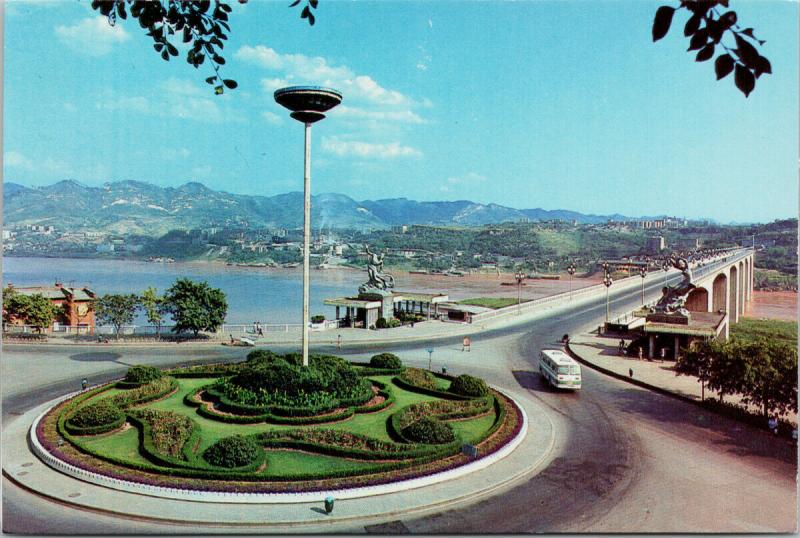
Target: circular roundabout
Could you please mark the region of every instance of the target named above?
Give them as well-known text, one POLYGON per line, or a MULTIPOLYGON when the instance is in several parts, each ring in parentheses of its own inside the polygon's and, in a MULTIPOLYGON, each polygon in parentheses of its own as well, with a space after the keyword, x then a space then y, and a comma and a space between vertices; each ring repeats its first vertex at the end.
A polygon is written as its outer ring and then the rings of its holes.
POLYGON ((456 478, 487 467, 511 453, 526 435, 527 414, 508 396, 470 375, 449 376, 403 365, 398 357, 385 353, 373 356, 369 363, 353 363, 332 355, 314 355, 304 368, 298 354, 279 355, 258 349, 241 362, 159 370, 151 367, 132 366, 123 380, 67 396, 36 418, 30 430, 31 448, 50 467, 84 481, 129 492, 183 500, 244 503, 306 502, 328 492, 343 500, 405 490, 456 478))

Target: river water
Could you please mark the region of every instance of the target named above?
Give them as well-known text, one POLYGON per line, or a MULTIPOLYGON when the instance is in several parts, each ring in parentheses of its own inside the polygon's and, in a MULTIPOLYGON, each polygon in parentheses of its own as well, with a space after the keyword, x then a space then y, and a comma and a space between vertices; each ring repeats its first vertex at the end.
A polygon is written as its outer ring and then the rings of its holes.
MULTIPOLYGON (((88 287, 98 294, 117 293, 139 293, 152 285, 162 294, 178 278, 185 277, 199 281, 206 281, 213 287, 219 288, 226 294, 229 308, 226 323, 235 324, 248 324, 258 321, 266 324, 277 323, 300 323, 302 315, 302 269, 272 269, 240 267, 209 263, 159 263, 119 260, 14 257, 4 257, 3 262, 3 276, 4 286, 10 283, 17 287, 41 285, 52 286, 57 280, 67 286, 88 287)), ((310 314, 324 314, 331 320, 335 313, 333 307, 323 305, 323 299, 356 295, 358 286, 366 280, 366 272, 344 269, 312 270, 310 314)))

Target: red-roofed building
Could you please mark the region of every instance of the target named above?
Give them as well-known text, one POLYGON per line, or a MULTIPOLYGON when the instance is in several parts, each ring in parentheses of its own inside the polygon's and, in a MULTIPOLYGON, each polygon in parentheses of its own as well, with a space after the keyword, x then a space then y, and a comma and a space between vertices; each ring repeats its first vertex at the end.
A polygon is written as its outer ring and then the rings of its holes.
MULTIPOLYGON (((46 331, 57 330, 58 326, 68 326, 76 328, 80 331, 93 332, 95 325, 95 314, 94 307, 95 293, 88 288, 78 288, 66 287, 57 281, 54 286, 15 287, 9 282, 8 287, 20 294, 29 296, 39 294, 49 299, 57 309, 54 326, 46 331)), ((11 319, 10 324, 15 325, 24 325, 24 320, 11 319)))

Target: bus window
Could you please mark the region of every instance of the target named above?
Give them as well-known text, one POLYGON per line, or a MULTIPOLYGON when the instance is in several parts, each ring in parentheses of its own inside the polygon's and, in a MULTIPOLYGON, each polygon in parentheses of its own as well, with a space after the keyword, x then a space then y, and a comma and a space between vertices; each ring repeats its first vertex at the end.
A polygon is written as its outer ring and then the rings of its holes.
POLYGON ((565 366, 561 366, 559 367, 558 368, 558 374, 568 374, 569 372, 569 367, 565 366))
POLYGON ((580 374, 580 367, 576 365, 572 365, 574 366, 570 366, 570 374, 574 374, 575 375, 580 374))

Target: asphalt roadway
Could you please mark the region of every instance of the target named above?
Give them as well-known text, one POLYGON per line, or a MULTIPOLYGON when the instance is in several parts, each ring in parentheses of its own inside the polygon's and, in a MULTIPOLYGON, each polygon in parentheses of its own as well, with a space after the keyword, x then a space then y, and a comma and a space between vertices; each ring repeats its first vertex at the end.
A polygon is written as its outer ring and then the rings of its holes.
MULTIPOLYGON (((472 352, 460 353, 460 338, 435 341, 433 367, 447 365, 450 372, 473 372, 499 387, 524 388, 550 418, 555 428, 556 443, 547 466, 539 473, 516 482, 494 496, 438 513, 336 529, 348 533, 368 532, 385 534, 416 533, 667 532, 796 532, 797 515, 796 492, 797 448, 763 431, 705 412, 696 406, 637 387, 584 368, 583 389, 577 393, 557 393, 539 381, 537 358, 539 348, 555 345, 563 333, 579 333, 597 325, 606 313, 604 297, 575 309, 558 311, 530 324, 493 330, 473 339, 472 352)), ((96 384, 122 375, 130 364, 146 363, 160 365, 240 359, 243 350, 227 348, 139 348, 104 346, 58 348, 17 345, 4 348, 3 424, 14 419, 17 414, 77 388, 83 376, 96 384)), ((263 533, 267 529, 201 528, 115 517, 60 505, 19 487, 3 475, 3 531, 8 533, 59 534, 128 534, 263 533)), ((398 353, 406 363, 428 366, 427 342, 345 349, 337 353, 366 358, 380 348, 398 353)), ((619 312, 634 308, 640 301, 640 289, 612 293, 612 311, 619 312)), ((658 294, 660 283, 653 282, 647 295, 658 294)), ((320 346, 314 350, 332 352, 332 346, 320 346)))

